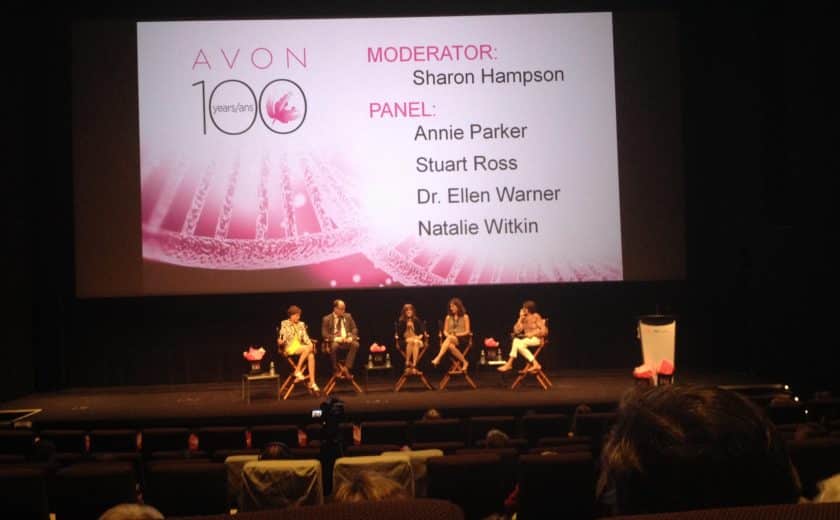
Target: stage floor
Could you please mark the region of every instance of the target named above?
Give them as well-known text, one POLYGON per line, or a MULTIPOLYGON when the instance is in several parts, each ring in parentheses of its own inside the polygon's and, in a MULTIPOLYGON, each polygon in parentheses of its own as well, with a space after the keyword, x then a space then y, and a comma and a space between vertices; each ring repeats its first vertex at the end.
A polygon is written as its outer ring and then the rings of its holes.
MULTIPOLYGON (((306 394, 301 384, 287 401, 278 400, 272 384, 265 381, 253 386, 250 405, 243 401, 240 382, 206 384, 65 389, 58 392, 33 394, 0 404, 0 409, 38 409, 42 410, 28 418, 36 429, 57 428, 97 428, 174 426, 241 425, 297 423, 304 424, 312 422, 311 411, 324 400, 306 394)), ((568 371, 549 373, 554 386, 546 392, 531 378, 514 392, 508 388, 515 374, 505 374, 504 381, 499 373, 483 368, 474 378, 480 388, 473 390, 460 378, 453 378, 446 391, 426 390, 415 377, 398 394, 392 390, 399 373, 371 375, 367 393, 357 394, 347 385, 340 385, 333 394, 345 402, 346 414, 350 420, 418 419, 427 408, 435 407, 448 417, 475 415, 519 415, 528 410, 543 412, 570 412, 580 403, 589 404, 595 411, 614 409, 621 396, 634 383, 626 370, 568 371)), ((776 383, 747 374, 702 374, 680 373, 677 378, 678 384, 727 385, 759 385, 776 383)), ((433 386, 439 382, 439 377, 428 377, 433 386)))

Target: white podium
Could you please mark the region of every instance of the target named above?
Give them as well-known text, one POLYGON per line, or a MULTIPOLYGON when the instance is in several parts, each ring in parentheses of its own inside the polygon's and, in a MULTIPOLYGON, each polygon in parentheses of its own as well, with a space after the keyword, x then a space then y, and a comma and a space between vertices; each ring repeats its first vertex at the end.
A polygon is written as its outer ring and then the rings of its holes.
POLYGON ((656 315, 639 316, 637 328, 642 351, 643 366, 651 370, 654 384, 659 384, 659 378, 660 374, 673 375, 675 363, 676 318, 671 315, 656 315))

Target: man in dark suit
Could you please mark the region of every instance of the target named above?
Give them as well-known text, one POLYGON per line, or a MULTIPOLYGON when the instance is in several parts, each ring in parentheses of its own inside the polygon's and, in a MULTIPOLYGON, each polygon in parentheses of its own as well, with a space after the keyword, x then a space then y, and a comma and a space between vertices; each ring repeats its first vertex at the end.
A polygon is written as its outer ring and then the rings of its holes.
POLYGON ((352 316, 345 311, 347 305, 341 300, 333 300, 333 312, 323 317, 322 322, 322 337, 329 350, 334 375, 349 379, 353 378, 351 372, 359 343, 358 329, 352 316), (343 369, 337 365, 337 349, 344 349, 348 350, 343 369))

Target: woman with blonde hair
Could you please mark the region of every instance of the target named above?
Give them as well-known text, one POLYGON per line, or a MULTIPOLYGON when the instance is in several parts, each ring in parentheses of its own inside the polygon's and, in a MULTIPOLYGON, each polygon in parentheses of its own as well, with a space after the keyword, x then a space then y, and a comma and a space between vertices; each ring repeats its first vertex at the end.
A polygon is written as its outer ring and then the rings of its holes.
POLYGON ((286 356, 299 355, 294 375, 296 382, 304 381, 305 377, 302 372, 304 363, 308 363, 309 373, 309 382, 307 386, 311 391, 316 392, 320 390, 315 381, 315 368, 314 345, 307 332, 307 325, 300 320, 302 312, 300 307, 293 305, 287 309, 288 319, 282 321, 279 328, 277 342, 278 348, 284 351, 286 356))
POLYGON ((377 501, 392 499, 406 499, 411 498, 407 490, 395 481, 379 473, 368 471, 361 471, 348 481, 342 483, 334 493, 333 501, 345 503, 350 502, 377 501))

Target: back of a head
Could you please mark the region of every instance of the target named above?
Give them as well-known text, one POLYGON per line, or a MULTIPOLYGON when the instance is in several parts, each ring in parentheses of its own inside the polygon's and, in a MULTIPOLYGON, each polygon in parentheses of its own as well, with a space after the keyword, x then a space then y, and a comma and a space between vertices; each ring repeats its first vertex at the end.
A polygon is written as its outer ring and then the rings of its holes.
POLYGON ((293 458, 287 444, 280 442, 268 442, 259 455, 259 460, 285 460, 293 458))
POLYGON ((437 420, 442 418, 442 416, 438 410, 434 408, 430 408, 425 412, 423 416, 423 420, 437 420))
POLYGON ((772 425, 754 405, 736 392, 715 388, 668 385, 630 391, 622 400, 616 423, 603 449, 599 494, 614 493, 616 513, 623 515, 711 508, 797 502, 800 494, 799 482, 783 442, 772 425))
POLYGON ((143 505, 127 503, 115 506, 109 509, 100 516, 98 520, 163 520, 164 516, 155 508, 147 505, 143 505))
POLYGON ((840 473, 838 473, 829 478, 819 482, 817 485, 819 491, 817 496, 815 497, 814 502, 840 502, 840 473))
POLYGON ((351 479, 341 484, 336 490, 333 497, 334 501, 343 503, 352 502, 375 501, 394 499, 411 498, 405 488, 395 481, 379 473, 368 471, 361 471, 351 479))
POLYGON ((581 415, 592 413, 592 410, 590 406, 584 403, 583 403, 576 406, 571 421, 570 425, 569 432, 571 436, 577 434, 577 429, 578 417, 581 415))
POLYGON ((486 448, 503 448, 507 447, 509 440, 509 436, 504 432, 495 428, 488 431, 486 435, 486 448))

